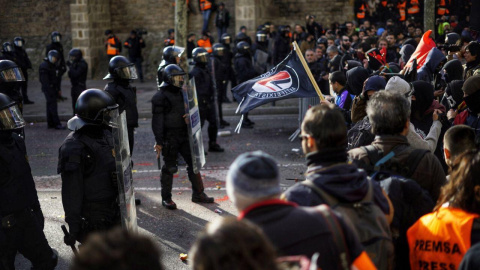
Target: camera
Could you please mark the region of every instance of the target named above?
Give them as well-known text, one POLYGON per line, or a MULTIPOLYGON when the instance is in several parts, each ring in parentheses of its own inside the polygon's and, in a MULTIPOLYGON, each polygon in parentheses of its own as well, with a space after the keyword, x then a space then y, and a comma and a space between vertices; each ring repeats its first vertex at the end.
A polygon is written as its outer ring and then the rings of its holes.
POLYGON ((443 49, 448 52, 457 52, 461 50, 461 46, 454 44, 445 44, 443 45, 437 46, 438 49, 443 49))

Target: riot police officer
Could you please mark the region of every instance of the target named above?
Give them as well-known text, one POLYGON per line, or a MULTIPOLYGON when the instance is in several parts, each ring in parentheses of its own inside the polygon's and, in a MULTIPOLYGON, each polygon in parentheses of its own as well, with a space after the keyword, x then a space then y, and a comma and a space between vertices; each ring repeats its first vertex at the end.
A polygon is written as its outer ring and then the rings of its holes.
POLYGON ((192 53, 194 60, 194 67, 189 75, 190 78, 194 78, 199 106, 199 108, 202 128, 206 119, 209 123, 208 129, 209 145, 209 152, 222 152, 225 150, 216 143, 218 129, 214 99, 214 94, 213 79, 207 67, 208 59, 208 52, 203 48, 199 47, 194 49, 192 53))
POLYGON ((75 104, 78 97, 86 88, 86 82, 88 69, 88 65, 83 58, 82 51, 76 48, 72 48, 69 53, 69 60, 67 61, 67 65, 69 69, 68 74, 71 81, 71 93, 73 113, 75 114, 75 104))
POLYGON ((187 170, 188 178, 192 185, 192 201, 199 203, 213 203, 214 199, 207 196, 204 192, 203 182, 200 173, 193 173, 192 155, 190 148, 186 118, 184 100, 181 90, 184 82, 186 74, 178 65, 172 64, 165 67, 163 74, 163 82, 159 91, 152 97, 152 128, 155 138, 156 143, 155 148, 157 152, 157 159, 162 154, 165 163, 162 168, 160 181, 161 187, 162 205, 168 209, 173 210, 177 208, 176 204, 172 199, 172 194, 173 174, 177 172, 177 156, 179 152, 187 163, 187 170))
POLYGON ((23 98, 20 91, 20 83, 25 81, 24 75, 22 71, 17 64, 12 61, 8 60, 0 60, 0 72, 3 76, 0 76, 0 92, 8 96, 17 103, 17 105, 20 109, 21 112, 23 108, 22 103, 23 98))
POLYGON ((17 63, 17 61, 18 61, 15 53, 13 47, 10 42, 4 42, 2 45, 2 54, 1 59, 4 60, 9 60, 14 62, 17 63))
POLYGON ((17 63, 21 69, 25 79, 25 81, 20 83, 21 92, 23 97, 23 104, 34 104, 34 102, 29 99, 27 91, 28 87, 28 74, 27 70, 32 69, 32 65, 27 53, 23 47, 25 43, 24 39, 21 37, 15 37, 14 40, 14 51, 17 59, 17 63))
POLYGON ((226 82, 228 79, 228 66, 226 66, 222 60, 224 56, 225 50, 225 46, 219 43, 213 44, 213 66, 217 90, 218 102, 218 108, 220 123, 220 129, 231 125, 227 122, 223 118, 222 104, 225 102, 224 97, 226 97, 226 91, 227 86, 226 82))
MULTIPOLYGON (((44 227, 44 218, 38 198, 27 155, 25 141, 13 130, 25 127, 25 122, 15 102, 5 94, 0 93, 0 210, 0 269, 13 270, 17 251, 32 262, 33 269, 54 269, 57 264, 58 258, 49 245, 43 231, 44 227)), ((2 76, 17 76, 21 74, 7 74, 1 70, 2 76)))
POLYGON ((61 100, 66 100, 67 98, 62 96, 61 91, 61 82, 63 74, 67 71, 66 64, 64 57, 63 48, 62 44, 60 42, 62 37, 60 33, 56 31, 55 31, 51 33, 51 40, 52 42, 48 45, 46 47, 46 55, 48 58, 48 53, 52 50, 56 50, 58 54, 58 61, 56 64, 57 71, 56 74, 56 82, 54 85, 56 89, 57 93, 57 98, 61 100))
MULTIPOLYGON (((231 48, 232 38, 228 33, 226 33, 222 35, 221 40, 221 44, 224 45, 224 54, 222 58, 222 62, 227 69, 227 80, 223 82, 225 89, 227 89, 228 81, 232 82, 231 83, 231 88, 235 87, 237 84, 235 73, 233 69, 233 63, 234 53, 233 53, 231 48)), ((222 97, 222 101, 226 103, 231 103, 231 102, 228 98, 225 91, 225 95, 222 97)))
POLYGON ((60 54, 55 50, 51 50, 48 54, 44 61, 40 64, 39 71, 39 77, 42 87, 42 91, 45 96, 47 104, 47 120, 48 128, 61 129, 65 129, 65 126, 62 125, 58 116, 57 103, 57 98, 58 90, 57 85, 58 81, 56 64, 60 58, 60 54))
MULTIPOLYGON (((258 75, 255 71, 253 67, 251 55, 250 50, 250 46, 246 41, 242 41, 237 44, 236 49, 237 47, 237 52, 234 58, 234 65, 237 77, 237 82, 240 84, 257 76, 258 75)), ((248 113, 244 115, 244 120, 242 123, 242 127, 247 128, 253 128, 254 122, 249 119, 248 113)), ((243 97, 235 96, 235 98, 239 103, 243 97)))
POLYGON ((66 138, 60 148, 59 152, 57 172, 61 174, 62 182, 62 201, 65 214, 65 220, 68 224, 70 233, 64 239, 65 244, 72 245, 77 241, 82 243, 88 234, 94 231, 106 230, 120 224, 120 209, 117 202, 118 192, 114 151, 114 141, 110 127, 115 127, 114 121, 118 115, 118 106, 112 96, 106 92, 98 89, 88 89, 81 93, 76 102, 76 116, 68 120, 68 127, 72 132, 66 138))
POLYGON ((179 64, 181 54, 185 51, 183 47, 173 46, 168 46, 163 49, 163 51, 162 60, 157 70, 157 89, 159 89, 163 81, 163 71, 166 66, 172 64, 179 64))
POLYGON ((104 90, 111 95, 119 106, 119 113, 126 111, 127 128, 128 134, 130 153, 133 154, 134 140, 134 130, 138 125, 138 115, 136 91, 136 87, 130 86, 130 81, 138 78, 135 66, 128 59, 123 56, 114 56, 109 63, 109 74, 103 79, 113 79, 113 82, 110 82, 106 85, 104 90))

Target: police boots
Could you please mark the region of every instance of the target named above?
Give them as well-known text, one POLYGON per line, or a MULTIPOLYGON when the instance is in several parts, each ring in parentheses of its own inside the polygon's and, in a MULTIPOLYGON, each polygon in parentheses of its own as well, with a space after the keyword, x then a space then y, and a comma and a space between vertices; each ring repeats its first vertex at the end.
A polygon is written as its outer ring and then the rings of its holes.
POLYGON ((210 142, 209 145, 209 152, 224 152, 224 149, 220 147, 220 145, 215 142, 210 142))
POLYGON ((211 203, 215 202, 213 197, 209 197, 204 193, 204 189, 202 177, 201 177, 200 173, 195 174, 193 171, 189 174, 189 180, 191 181, 193 194, 192 192, 192 202, 199 203, 211 203))

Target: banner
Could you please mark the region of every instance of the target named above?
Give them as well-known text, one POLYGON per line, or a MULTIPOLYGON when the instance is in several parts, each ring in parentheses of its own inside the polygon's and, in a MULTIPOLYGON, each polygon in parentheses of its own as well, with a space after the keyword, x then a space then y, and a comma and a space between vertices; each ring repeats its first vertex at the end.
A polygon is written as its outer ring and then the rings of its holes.
POLYGON ((315 97, 319 96, 324 99, 311 73, 304 60, 303 55, 297 53, 299 50, 298 45, 294 42, 294 49, 290 53, 283 61, 266 73, 243 83, 232 89, 233 94, 237 100, 242 100, 238 107, 237 112, 244 114, 257 107, 270 102, 285 99, 294 98, 315 97))
POLYGON ((425 32, 416 49, 410 58, 406 65, 406 67, 410 67, 411 66, 414 59, 417 59, 417 69, 421 68, 424 64, 426 60, 428 54, 432 48, 436 47, 436 45, 434 41, 430 37, 432 30, 427 30, 429 31, 425 32))

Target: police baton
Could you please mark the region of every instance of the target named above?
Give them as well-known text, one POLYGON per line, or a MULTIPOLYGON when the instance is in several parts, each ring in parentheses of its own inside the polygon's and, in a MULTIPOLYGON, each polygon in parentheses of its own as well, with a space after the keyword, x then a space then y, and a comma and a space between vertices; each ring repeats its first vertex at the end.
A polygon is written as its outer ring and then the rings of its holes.
MULTIPOLYGON (((66 237, 69 237, 70 235, 65 226, 66 225, 62 225, 61 227, 63 232, 66 237)), ((70 245, 70 246, 75 256, 78 256, 78 253, 76 248, 74 244, 70 245)))

